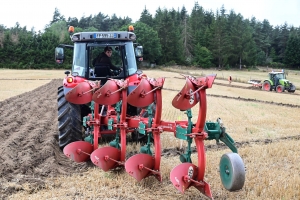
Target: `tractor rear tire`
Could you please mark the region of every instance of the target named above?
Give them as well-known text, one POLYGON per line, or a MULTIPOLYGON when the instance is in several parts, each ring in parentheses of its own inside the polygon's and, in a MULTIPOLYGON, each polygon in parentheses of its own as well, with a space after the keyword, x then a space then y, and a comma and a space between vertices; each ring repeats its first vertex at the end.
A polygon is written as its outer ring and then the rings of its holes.
POLYGON ((65 98, 63 87, 62 86, 58 88, 58 100, 57 98, 58 106, 58 129, 59 131, 58 135, 59 147, 62 149, 71 142, 84 140, 83 139, 83 134, 82 129, 83 129, 81 117, 81 110, 80 105, 73 104, 67 101, 65 98))
POLYGON ((229 191, 234 191, 242 189, 244 185, 245 181, 245 169, 243 161, 241 157, 236 153, 225 153, 221 158, 219 168, 220 166, 220 175, 223 186, 229 191))
POLYGON ((262 90, 269 91, 273 90, 272 89, 271 85, 269 81, 264 81, 266 82, 263 82, 262 86, 262 90))
POLYGON ((277 93, 281 93, 284 92, 284 87, 281 85, 277 85, 276 87, 276 91, 277 93))

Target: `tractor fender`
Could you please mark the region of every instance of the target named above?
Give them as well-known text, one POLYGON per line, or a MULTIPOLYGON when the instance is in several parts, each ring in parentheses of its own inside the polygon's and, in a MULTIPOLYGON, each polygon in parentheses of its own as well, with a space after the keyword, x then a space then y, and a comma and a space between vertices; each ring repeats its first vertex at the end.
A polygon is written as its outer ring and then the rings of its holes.
POLYGON ((262 82, 266 82, 266 81, 270 82, 271 86, 275 85, 274 84, 272 80, 270 79, 266 79, 262 82))

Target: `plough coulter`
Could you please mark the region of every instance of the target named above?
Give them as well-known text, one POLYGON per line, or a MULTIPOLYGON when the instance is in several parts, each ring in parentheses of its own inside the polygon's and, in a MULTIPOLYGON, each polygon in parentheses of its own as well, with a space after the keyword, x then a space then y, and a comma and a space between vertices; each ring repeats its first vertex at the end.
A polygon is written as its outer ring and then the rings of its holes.
MULTIPOLYGON (((207 107, 206 90, 212 87, 216 74, 203 77, 196 77, 184 75, 186 82, 183 88, 174 98, 172 102, 173 107, 186 113, 187 119, 178 121, 169 122, 162 119, 162 94, 165 78, 151 78, 136 69, 135 59, 129 60, 128 55, 141 59, 141 54, 132 53, 142 49, 139 45, 134 50, 130 36, 134 32, 112 32, 85 33, 73 34, 78 38, 89 38, 80 42, 77 39, 75 43, 72 76, 68 71, 62 87, 58 90, 58 99, 59 144, 66 156, 76 162, 90 161, 104 171, 108 171, 117 168, 124 168, 127 173, 138 181, 153 175, 158 181, 163 181, 160 169, 162 147, 161 144, 162 134, 173 134, 176 138, 187 141, 187 149, 179 158, 182 163, 171 170, 170 179, 175 188, 182 193, 192 186, 196 188, 207 197, 213 198, 210 186, 205 180, 206 158, 204 140, 210 140, 223 141, 233 152, 222 155, 220 163, 220 172, 221 180, 225 188, 230 191, 240 190, 243 186, 245 181, 245 170, 243 162, 237 151, 232 138, 227 133, 220 118, 215 122, 206 122, 207 107), (121 56, 123 70, 117 74, 109 77, 98 77, 90 65, 90 57, 96 44, 101 47, 108 46, 117 46, 121 56), (126 148, 128 135, 145 145, 140 148, 140 153, 127 158, 126 148), (83 47, 85 64, 81 67, 75 64, 81 44, 83 47), (99 139, 109 135, 114 137, 106 147, 99 147, 99 139), (197 152, 198 166, 192 163, 192 144, 194 140, 197 152), (196 123, 192 123, 192 108, 198 104, 199 108, 196 123), (97 35, 103 34, 116 35, 121 39, 111 38, 97 39, 97 35), (127 37, 122 38, 123 33, 127 37), (83 129, 84 137, 81 136, 83 129)), ((63 63, 63 47, 57 47, 56 52, 56 63, 63 63)))

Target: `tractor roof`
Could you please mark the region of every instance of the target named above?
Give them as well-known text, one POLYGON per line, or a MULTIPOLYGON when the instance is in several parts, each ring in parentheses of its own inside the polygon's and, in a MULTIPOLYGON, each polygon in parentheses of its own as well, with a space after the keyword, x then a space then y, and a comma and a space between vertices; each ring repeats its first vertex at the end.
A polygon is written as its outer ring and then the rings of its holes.
POLYGON ((84 42, 89 41, 93 42, 100 41, 134 41, 136 40, 136 36, 133 32, 121 31, 110 31, 108 32, 104 31, 102 32, 82 32, 76 33, 71 36, 71 40, 74 42, 84 42))
POLYGON ((285 72, 280 71, 282 72, 269 72, 269 74, 283 74, 285 72))
POLYGON ((273 70, 268 73, 270 74, 284 74, 284 70, 282 69, 278 70, 273 70))

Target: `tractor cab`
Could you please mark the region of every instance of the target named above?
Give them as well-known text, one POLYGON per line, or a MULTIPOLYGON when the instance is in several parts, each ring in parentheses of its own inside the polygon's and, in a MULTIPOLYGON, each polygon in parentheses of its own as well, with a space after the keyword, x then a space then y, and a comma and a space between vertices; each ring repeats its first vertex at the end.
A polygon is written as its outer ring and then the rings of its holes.
POLYGON ((127 31, 94 32, 82 32, 73 34, 75 28, 71 27, 69 29, 70 37, 74 45, 59 45, 55 50, 55 59, 57 64, 62 64, 64 60, 64 48, 73 48, 73 56, 72 71, 71 75, 74 77, 80 77, 87 80, 101 80, 102 84, 106 82, 108 78, 119 79, 125 79, 137 73, 137 61, 142 60, 143 52, 142 47, 133 42, 136 40, 136 36, 133 32, 127 31), (112 50, 112 54, 110 58, 111 62, 117 69, 112 69, 107 66, 95 66, 94 60, 103 52, 105 47, 110 47, 112 50))
POLYGON ((273 71, 269 73, 269 78, 272 82, 272 84, 275 88, 276 87, 279 85, 286 86, 284 85, 288 84, 288 82, 290 81, 286 80, 286 76, 283 70, 279 71, 273 71))
POLYGON ((284 79, 285 79, 285 75, 284 72, 270 72, 269 75, 269 79, 273 81, 274 83, 277 78, 277 80, 284 79))

